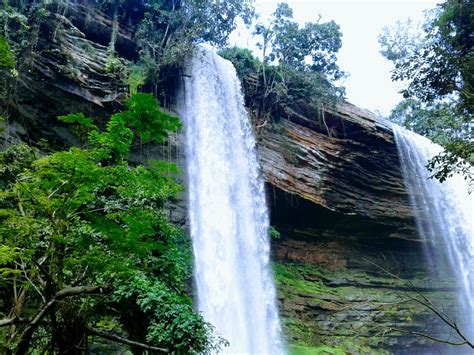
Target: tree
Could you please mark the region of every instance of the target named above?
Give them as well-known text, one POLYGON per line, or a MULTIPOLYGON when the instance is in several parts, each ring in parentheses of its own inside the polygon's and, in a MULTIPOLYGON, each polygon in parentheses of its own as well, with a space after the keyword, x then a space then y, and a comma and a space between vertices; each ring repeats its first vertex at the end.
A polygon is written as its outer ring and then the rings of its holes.
POLYGON ((464 122, 456 113, 456 107, 454 103, 450 102, 438 102, 428 106, 416 99, 410 98, 402 101, 393 109, 389 118, 392 121, 432 140, 440 144, 445 145, 452 141, 453 132, 463 128, 464 122))
POLYGON ((208 42, 219 47, 226 45, 228 36, 236 27, 236 18, 242 18, 248 25, 254 17, 254 11, 251 0, 230 0, 226 1, 210 0, 154 0, 146 3, 144 16, 140 23, 137 35, 140 45, 140 54, 141 60, 150 79, 156 85, 169 77, 169 71, 176 72, 182 65, 185 59, 190 57, 197 43, 208 42))
POLYGON ((338 100, 344 97, 344 88, 337 86, 333 83, 345 75, 336 64, 336 54, 342 44, 339 26, 333 21, 321 23, 319 18, 316 22, 307 23, 302 27, 292 19, 293 13, 288 4, 280 3, 273 15, 269 25, 257 24, 253 33, 262 39, 258 44, 263 53, 263 61, 256 59, 248 50, 235 48, 227 48, 220 53, 223 57, 232 61, 242 79, 247 95, 247 104, 252 110, 256 123, 257 128, 262 128, 270 121, 276 121, 287 106, 297 107, 302 100, 317 108, 314 115, 323 121, 321 106, 334 104, 338 100))
POLYGON ((156 100, 148 94, 136 94, 126 103, 128 110, 112 116, 104 131, 99 131, 85 115, 63 116, 62 120, 83 127, 80 134, 88 131, 85 148, 72 148, 44 156, 24 144, 10 147, 0 155, 0 276, 2 304, 0 310, 4 318, 0 322, 0 337, 4 352, 22 354, 33 351, 44 352, 81 353, 89 348, 90 340, 98 337, 130 346, 137 353, 142 351, 191 353, 204 352, 213 347, 212 330, 193 309, 191 300, 185 292, 186 281, 190 276, 190 254, 188 242, 180 230, 170 224, 163 209, 164 203, 176 196, 181 187, 173 180, 178 168, 172 164, 151 160, 147 166, 131 166, 126 159, 134 139, 162 141, 168 133, 181 127, 178 119, 164 114, 158 109, 156 100))
POLYGON ((255 34, 260 35, 264 41, 258 45, 264 52, 264 62, 276 62, 280 64, 285 64, 299 71, 306 71, 317 72, 325 75, 329 80, 333 81, 341 78, 345 75, 336 64, 337 59, 336 54, 342 45, 341 34, 339 26, 333 21, 321 23, 319 18, 316 22, 307 22, 304 27, 300 27, 298 23, 293 20, 293 12, 290 6, 285 3, 279 3, 272 17, 271 23, 268 27, 261 24, 256 26, 255 34))
MULTIPOLYGON (((406 31, 401 31, 400 27, 393 29, 385 29, 379 40, 382 47, 381 53, 388 59, 394 62, 395 66, 392 75, 393 80, 408 81, 408 86, 402 92, 405 97, 418 99, 422 104, 436 116, 440 106, 449 107, 439 122, 443 125, 448 121, 451 127, 447 132, 443 127, 444 133, 449 133, 449 140, 439 141, 445 148, 445 152, 435 157, 427 166, 434 172, 434 176, 442 181, 456 172, 460 171, 465 173, 465 178, 474 182, 471 165, 474 161, 474 145, 472 141, 472 126, 474 110, 474 39, 472 35, 474 31, 474 8, 469 0, 448 0, 438 6, 432 17, 427 19, 423 27, 425 38, 421 40, 416 40, 406 31), (410 43, 409 50, 403 50, 403 43, 410 43)), ((426 116, 422 115, 420 121, 425 120, 426 116)))

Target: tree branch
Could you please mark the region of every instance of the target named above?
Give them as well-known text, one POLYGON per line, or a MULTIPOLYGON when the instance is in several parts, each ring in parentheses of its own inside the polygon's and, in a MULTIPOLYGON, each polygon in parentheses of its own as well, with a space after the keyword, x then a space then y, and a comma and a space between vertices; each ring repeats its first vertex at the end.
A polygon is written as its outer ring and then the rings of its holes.
POLYGON ((111 285, 90 285, 88 286, 67 287, 57 292, 54 297, 50 299, 47 303, 43 305, 34 318, 30 321, 21 335, 18 344, 16 354, 21 355, 26 354, 29 348, 31 342, 31 338, 43 319, 54 307, 56 303, 68 297, 95 294, 100 294, 111 290, 111 285))
POLYGON ((10 325, 27 322, 27 319, 26 319, 19 317, 15 317, 11 318, 8 318, 0 320, 0 327, 8 326, 10 325))
POLYGON ((86 327, 89 334, 93 335, 109 340, 127 345, 140 348, 146 350, 163 353, 170 353, 169 349, 157 347, 138 342, 127 339, 114 334, 110 333, 91 327, 86 327))
MULTIPOLYGON (((407 333, 424 337, 437 342, 453 345, 466 345, 473 349, 474 349, 474 343, 467 338, 464 334, 459 328, 458 324, 453 320, 438 307, 434 304, 419 290, 415 286, 410 280, 404 280, 398 276, 394 274, 377 264, 369 260, 364 258, 365 261, 370 263, 390 276, 400 281, 407 282, 410 287, 422 298, 420 299, 413 297, 409 297, 409 299, 418 303, 427 308, 431 311, 456 333, 462 341, 458 342, 453 342, 433 337, 427 334, 418 332, 399 329, 395 329, 390 327, 386 327, 392 331, 396 331, 402 333, 407 333)), ((384 325, 378 324, 380 326, 384 325)))

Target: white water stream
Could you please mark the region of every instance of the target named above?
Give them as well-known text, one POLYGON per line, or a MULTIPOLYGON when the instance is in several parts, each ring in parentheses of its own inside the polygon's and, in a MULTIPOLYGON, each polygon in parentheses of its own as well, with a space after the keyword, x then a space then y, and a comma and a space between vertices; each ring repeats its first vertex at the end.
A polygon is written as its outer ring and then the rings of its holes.
POLYGON ((421 237, 427 241, 426 255, 431 266, 436 269, 439 265, 435 255, 441 251, 447 259, 449 276, 454 277, 458 284, 459 290, 460 312, 456 315, 449 314, 462 326, 464 334, 470 339, 474 339, 474 192, 469 196, 468 191, 468 184, 461 176, 456 175, 441 183, 434 179, 430 179, 430 173, 426 167, 427 162, 434 156, 441 152, 442 148, 428 139, 405 129, 397 125, 393 125, 394 132, 399 154, 406 186, 410 195, 412 205, 416 213, 417 227, 421 237))
POLYGON ((276 303, 276 293, 269 265, 268 215, 265 198, 263 182, 260 177, 255 148, 255 142, 246 110, 239 80, 232 64, 217 55, 213 49, 202 46, 187 66, 178 110, 185 124, 186 138, 186 156, 188 180, 188 207, 195 260, 195 275, 198 297, 198 307, 205 319, 215 327, 218 334, 230 342, 230 347, 223 348, 223 353, 240 354, 267 354, 276 355, 285 353, 276 303))

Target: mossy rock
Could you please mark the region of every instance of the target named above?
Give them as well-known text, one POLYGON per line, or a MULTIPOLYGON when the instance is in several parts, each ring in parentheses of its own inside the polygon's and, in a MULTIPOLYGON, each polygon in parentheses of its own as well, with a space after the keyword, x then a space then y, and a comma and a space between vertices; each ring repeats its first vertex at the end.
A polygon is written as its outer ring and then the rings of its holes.
POLYGON ((405 336, 399 332, 389 332, 383 331, 382 325, 389 329, 423 330, 426 324, 431 324, 430 330, 434 333, 443 335, 446 331, 437 322, 436 316, 419 303, 412 300, 419 295, 413 285, 421 285, 422 294, 442 308, 451 309, 456 300, 455 293, 449 290, 447 281, 439 287, 425 287, 434 284, 426 274, 411 275, 410 283, 390 276, 358 269, 353 270, 345 269, 332 270, 319 265, 280 262, 273 264, 278 293, 282 308, 283 328, 287 340, 290 344, 291 354, 381 354, 395 352, 400 350, 407 351, 412 347, 426 347, 426 339, 405 336))

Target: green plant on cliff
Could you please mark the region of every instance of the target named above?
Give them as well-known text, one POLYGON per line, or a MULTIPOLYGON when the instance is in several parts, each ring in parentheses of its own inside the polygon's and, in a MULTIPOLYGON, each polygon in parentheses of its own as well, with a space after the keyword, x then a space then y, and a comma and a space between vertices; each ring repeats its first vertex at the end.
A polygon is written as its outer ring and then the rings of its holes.
POLYGON ((275 239, 279 239, 281 238, 281 234, 275 227, 271 226, 269 228, 269 232, 270 238, 275 239))
POLYGON ((139 25, 137 35, 140 45, 140 57, 147 76, 155 87, 155 91, 165 81, 178 75, 178 69, 183 63, 185 59, 190 57, 197 43, 208 42, 218 46, 225 45, 229 34, 236 28, 237 17, 242 19, 249 24, 254 15, 252 1, 248 0, 243 1, 237 0, 224 1, 208 0, 193 1, 169 0, 154 0, 146 3, 143 17, 139 25))
POLYGON ((4 37, 0 36, 0 68, 6 68, 10 69, 14 67, 16 63, 15 58, 10 46, 4 37))
POLYGON ((190 275, 190 253, 187 240, 178 229, 168 222, 163 206, 165 202, 175 197, 181 187, 173 180, 178 168, 172 164, 151 160, 147 166, 131 166, 126 159, 133 141, 140 138, 163 141, 167 134, 180 126, 178 119, 161 113, 154 98, 145 94, 136 94, 127 103, 128 110, 111 116, 104 131, 100 131, 84 116, 79 114, 63 117, 63 121, 85 126, 81 134, 88 131, 86 149, 72 148, 43 156, 24 144, 13 146, 0 154, 0 281, 3 302, 0 306, 0 343, 6 353, 49 352, 65 353, 73 349, 84 351, 98 337, 130 347, 134 352, 167 350, 182 353, 201 353, 221 343, 212 341, 211 329, 193 309, 191 300, 185 292, 185 282, 190 275))
MULTIPOLYGON (((233 63, 246 88, 248 103, 257 118, 257 125, 263 125, 287 106, 294 105, 303 100, 320 106, 322 104, 333 104, 344 97, 344 88, 334 84, 345 75, 336 62, 336 54, 342 45, 340 28, 334 21, 324 22, 318 21, 306 23, 302 28, 293 18, 293 13, 288 4, 280 3, 273 15, 269 25, 257 24, 254 34, 261 39, 258 45, 262 51, 263 61, 254 58, 248 50, 239 48, 228 48, 222 51, 221 55, 233 63)), ((314 116, 319 116, 317 111, 314 116)))
POLYGON ((0 10, 0 22, 1 34, 8 42, 16 58, 17 66, 20 69, 24 67, 30 67, 33 63, 38 42, 41 25, 47 21, 50 13, 47 9, 48 5, 54 4, 54 2, 40 1, 19 1, 3 0, 3 6, 0 10))
POLYGON ((145 73, 144 73, 142 68, 137 66, 132 66, 129 71, 129 73, 127 79, 127 83, 129 86, 129 91, 130 95, 134 95, 138 93, 138 89, 144 85, 146 80, 146 78, 145 73))
MULTIPOLYGON (((149 87, 163 102, 168 81, 177 79, 184 60, 192 54, 197 43, 208 42, 218 46, 225 46, 229 34, 236 28, 238 17, 248 24, 254 19, 253 0, 229 0, 225 1, 211 0, 193 0, 189 1, 177 0, 111 0, 99 1, 89 0, 86 5, 103 10, 112 20, 108 45, 106 71, 118 78, 126 77, 127 73, 120 57, 121 25, 125 23, 132 27, 138 44, 139 63, 142 67, 149 87)), ((0 11, 0 33, 13 45, 20 67, 32 64, 40 35, 51 36, 50 41, 57 41, 65 31, 68 9, 78 5, 68 0, 49 0, 25 1, 3 0, 3 7, 0 11)), ((132 57, 137 53, 127 53, 132 57)))

